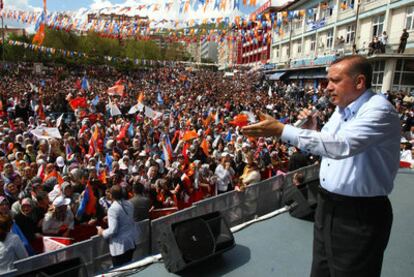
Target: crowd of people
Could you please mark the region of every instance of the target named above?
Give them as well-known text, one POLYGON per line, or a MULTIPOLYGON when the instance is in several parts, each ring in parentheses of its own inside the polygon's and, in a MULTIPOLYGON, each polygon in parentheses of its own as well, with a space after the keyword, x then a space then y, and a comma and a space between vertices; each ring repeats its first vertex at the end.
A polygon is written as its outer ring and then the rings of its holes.
MULTIPOLYGON (((110 67, 75 68, 52 66, 40 75, 33 73, 33 66, 29 64, 10 65, 0 76, 0 180, 0 240, 6 248, 15 245, 16 237, 5 239, 9 232, 17 234, 25 249, 18 247, 20 255, 16 259, 43 252, 43 236, 64 236, 80 241, 97 233, 96 226, 108 227, 108 211, 114 202, 111 190, 114 186, 121 191, 116 200, 125 199, 132 203, 134 220, 138 221, 157 215, 185 208, 202 199, 232 190, 242 191, 250 184, 317 162, 318 158, 281 142, 276 138, 250 138, 242 135, 240 131, 243 126, 261 119, 258 111, 270 114, 284 122, 295 122, 300 110, 314 105, 323 94, 323 88, 301 88, 294 84, 267 83, 262 75, 240 71, 230 78, 225 78, 223 73, 208 69, 180 66, 158 66, 122 73, 110 67), (45 128, 57 128, 62 138, 46 133, 45 128), (35 130, 44 130, 41 138, 35 130)), ((405 150, 412 150, 414 126, 413 104, 403 92, 390 92, 384 95, 394 104, 401 116, 405 150)), ((333 105, 320 112, 319 124, 323 125, 334 110, 333 105)), ((98 229, 104 237, 109 233, 98 229)))

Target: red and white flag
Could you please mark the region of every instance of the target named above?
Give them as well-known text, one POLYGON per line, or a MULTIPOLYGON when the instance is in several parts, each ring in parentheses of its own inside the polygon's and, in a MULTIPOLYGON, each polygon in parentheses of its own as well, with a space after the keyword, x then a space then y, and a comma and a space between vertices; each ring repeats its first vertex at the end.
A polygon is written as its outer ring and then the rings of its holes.
POLYGON ((51 252, 65 247, 72 244, 73 243, 73 239, 71 238, 63 237, 59 237, 43 236, 44 252, 51 252))

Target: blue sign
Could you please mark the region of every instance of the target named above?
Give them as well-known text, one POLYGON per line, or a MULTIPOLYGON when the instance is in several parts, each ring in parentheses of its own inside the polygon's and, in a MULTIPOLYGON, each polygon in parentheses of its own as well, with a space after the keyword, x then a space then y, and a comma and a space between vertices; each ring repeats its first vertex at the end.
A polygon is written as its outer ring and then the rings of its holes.
POLYGON ((328 65, 330 64, 337 58, 336 55, 330 55, 328 56, 321 56, 314 59, 304 59, 292 61, 290 66, 293 68, 306 67, 321 65, 328 65))
POLYGON ((269 63, 264 65, 264 70, 271 70, 276 68, 276 64, 274 63, 269 63))

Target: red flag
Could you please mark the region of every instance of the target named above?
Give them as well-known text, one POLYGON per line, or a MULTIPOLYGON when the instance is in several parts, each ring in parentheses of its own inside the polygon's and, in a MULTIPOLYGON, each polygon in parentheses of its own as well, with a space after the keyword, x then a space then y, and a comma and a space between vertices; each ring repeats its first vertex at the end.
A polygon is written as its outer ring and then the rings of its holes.
POLYGON ((121 129, 119 134, 116 139, 119 140, 121 140, 126 137, 126 136, 129 126, 130 123, 126 124, 121 128, 121 129))
POLYGON ((80 107, 82 108, 86 108, 88 107, 86 98, 84 97, 77 97, 69 101, 69 104, 73 110, 75 110, 80 107))
POLYGON ((107 174, 106 169, 102 170, 101 170, 98 176, 98 178, 101 182, 103 184, 107 184, 107 179, 106 181, 107 174))
POLYGON ((187 154, 187 151, 189 147, 189 144, 187 143, 185 143, 182 150, 182 153, 184 157, 186 165, 188 162, 189 158, 187 154))
POLYGON ((16 128, 12 120, 12 119, 9 118, 8 121, 10 129, 14 131, 16 128))
POLYGON ((0 100, 0 117, 5 116, 4 107, 3 106, 3 102, 4 101, 0 100))
POLYGON ((44 112, 43 105, 41 100, 39 100, 39 103, 37 111, 38 116, 41 120, 45 120, 46 116, 44 112))

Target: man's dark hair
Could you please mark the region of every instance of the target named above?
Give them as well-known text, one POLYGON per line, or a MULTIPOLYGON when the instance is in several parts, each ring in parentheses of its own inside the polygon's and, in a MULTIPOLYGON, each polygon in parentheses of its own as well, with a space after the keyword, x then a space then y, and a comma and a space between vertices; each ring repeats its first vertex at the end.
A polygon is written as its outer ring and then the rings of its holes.
POLYGON ((113 200, 117 201, 118 200, 122 200, 123 196, 122 190, 121 186, 117 185, 113 185, 111 188, 111 193, 113 200))
POLYGON ((370 89, 371 87, 373 70, 371 65, 368 60, 364 57, 359 55, 348 55, 350 56, 345 56, 338 59, 334 61, 331 65, 337 64, 343 61, 346 61, 350 63, 348 75, 355 77, 360 74, 364 75, 365 79, 365 85, 366 89, 370 89))
POLYGON ((133 192, 138 195, 139 195, 143 194, 144 190, 144 185, 138 181, 135 181, 133 184, 133 192))
POLYGON ((0 240, 1 242, 5 241, 6 238, 8 233, 10 232, 11 227, 13 223, 12 219, 10 215, 6 214, 7 215, 0 215, 0 240))
POLYGON ((36 195, 36 199, 37 201, 41 201, 48 198, 48 193, 44 191, 39 191, 36 195))

